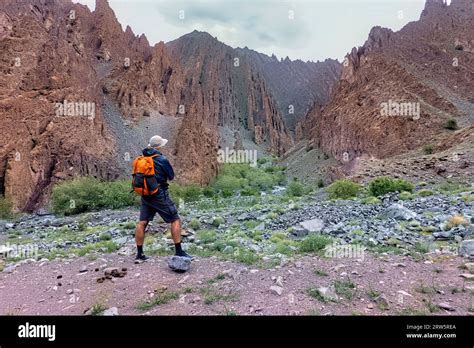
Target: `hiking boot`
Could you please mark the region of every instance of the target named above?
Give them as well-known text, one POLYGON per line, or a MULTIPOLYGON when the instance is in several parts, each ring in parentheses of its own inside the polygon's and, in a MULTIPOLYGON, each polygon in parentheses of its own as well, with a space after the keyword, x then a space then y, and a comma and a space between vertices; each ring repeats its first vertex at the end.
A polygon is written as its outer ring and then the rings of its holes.
POLYGON ((194 260, 194 257, 186 253, 186 252, 182 250, 178 253, 176 253, 176 256, 187 258, 191 260, 194 260))
POLYGON ((146 255, 142 254, 141 255, 137 255, 135 259, 135 264, 139 264, 145 262, 149 260, 149 256, 148 258, 146 255))

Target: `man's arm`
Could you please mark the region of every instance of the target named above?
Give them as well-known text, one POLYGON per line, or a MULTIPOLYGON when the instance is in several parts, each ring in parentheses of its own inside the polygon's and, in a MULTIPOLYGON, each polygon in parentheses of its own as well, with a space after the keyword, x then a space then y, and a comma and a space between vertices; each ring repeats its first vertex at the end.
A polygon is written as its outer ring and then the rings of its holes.
POLYGON ((175 175, 174 172, 174 171, 169 161, 166 157, 163 157, 162 160, 162 167, 165 172, 169 181, 173 180, 175 175))

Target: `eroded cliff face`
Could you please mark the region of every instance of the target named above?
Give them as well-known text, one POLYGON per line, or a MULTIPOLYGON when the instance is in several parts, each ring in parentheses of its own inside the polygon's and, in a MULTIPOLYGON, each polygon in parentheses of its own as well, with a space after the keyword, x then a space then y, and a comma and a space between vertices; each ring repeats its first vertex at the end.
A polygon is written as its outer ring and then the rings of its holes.
POLYGON ((373 28, 365 45, 348 53, 344 63, 340 81, 328 105, 316 106, 299 128, 299 132, 308 134, 314 143, 341 161, 345 155, 350 160, 363 154, 383 158, 404 152, 438 140, 451 133, 442 127, 448 119, 455 118, 461 126, 473 125, 472 113, 474 70, 474 56, 469 52, 472 46, 474 34, 474 9, 471 1, 453 0, 450 7, 439 1, 428 0, 419 22, 411 22, 397 33, 378 27, 373 28))
POLYGON ((237 131, 242 127, 253 132, 254 141, 258 144, 265 143, 269 150, 276 154, 282 154, 290 147, 292 142, 284 125, 282 116, 276 105, 274 98, 271 94, 261 73, 251 65, 245 56, 206 33, 195 31, 167 44, 169 50, 172 57, 180 62, 183 68, 185 81, 182 100, 185 105, 196 105, 196 113, 204 115, 203 121, 214 127, 225 126, 237 131))
POLYGON ((2 73, 0 88, 1 147, 0 152, 1 193, 13 201, 19 210, 32 210, 40 203, 50 184, 75 175, 88 175, 106 178, 113 178, 119 175, 109 160, 113 152, 113 140, 108 136, 98 103, 97 75, 90 60, 95 51, 87 37, 93 24, 89 21, 91 16, 87 8, 62 1, 8 1, 2 1, 0 8, 1 33, 0 44, 0 67, 2 73), (72 106, 66 102, 80 103, 72 106))

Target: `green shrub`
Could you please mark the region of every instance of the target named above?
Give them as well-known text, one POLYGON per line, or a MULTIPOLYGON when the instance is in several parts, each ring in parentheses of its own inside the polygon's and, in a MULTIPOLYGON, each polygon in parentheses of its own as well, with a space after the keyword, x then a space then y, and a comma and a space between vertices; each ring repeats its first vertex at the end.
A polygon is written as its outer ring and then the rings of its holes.
POLYGON ((260 191, 258 189, 250 187, 243 188, 240 192, 242 196, 258 196, 260 195, 260 191))
POLYGON ((214 196, 215 192, 213 188, 209 186, 208 186, 204 188, 202 192, 204 196, 209 198, 214 196))
POLYGON ((227 191, 234 192, 243 187, 247 185, 247 180, 243 178, 239 178, 234 176, 226 175, 219 175, 213 184, 213 187, 218 190, 223 191, 227 191))
POLYGON ((369 192, 374 196, 381 196, 390 192, 403 192, 401 191, 413 192, 414 186, 410 183, 405 180, 401 179, 394 179, 387 177, 378 177, 370 182, 369 187, 369 192))
POLYGON ((215 217, 212 222, 212 225, 216 227, 218 227, 226 222, 225 221, 222 217, 215 217))
POLYGON ((417 190, 417 194, 422 197, 425 197, 433 195, 435 193, 431 190, 427 189, 422 189, 418 191, 417 190))
POLYGON ((60 183, 53 188, 51 199, 51 203, 53 212, 67 215, 76 214, 101 208, 110 208, 114 209, 133 205, 138 203, 139 196, 131 192, 131 187, 130 180, 121 180, 108 182, 99 180, 95 178, 86 177, 60 183))
POLYGON ((430 144, 423 146, 423 152, 428 155, 428 154, 432 154, 434 149, 433 147, 434 146, 430 144))
POLYGON ((185 202, 192 202, 198 200, 201 194, 202 190, 198 185, 192 184, 193 185, 186 186, 182 188, 182 198, 183 198, 185 202))
POLYGON ((324 183, 323 179, 321 178, 319 179, 318 179, 317 183, 317 187, 319 188, 323 188, 325 186, 324 183))
POLYGON ((404 201, 408 200, 412 200, 413 198, 413 194, 409 192, 405 191, 402 191, 399 196, 400 199, 404 201))
POLYGON ((229 197, 233 196, 234 192, 230 190, 226 189, 224 190, 222 190, 221 193, 222 197, 226 198, 229 197))
POLYGON ((326 246, 331 244, 332 243, 332 239, 326 236, 321 235, 317 234, 312 234, 301 241, 300 250, 302 252, 319 252, 323 250, 326 246))
POLYGON ((354 182, 346 179, 341 179, 343 180, 338 180, 329 186, 326 190, 330 199, 346 199, 356 197, 361 189, 361 185, 354 182))
POLYGON ((0 197, 0 219, 10 219, 13 217, 12 210, 13 205, 12 205, 11 201, 4 197, 0 197))
POLYGON ((292 197, 299 197, 304 195, 304 185, 301 183, 295 180, 288 185, 288 194, 292 197))
POLYGON ((444 128, 450 130, 457 130, 458 128, 457 122, 456 120, 451 118, 445 123, 444 128))
POLYGON ((201 224, 199 220, 195 218, 191 220, 188 225, 191 229, 195 230, 199 230, 201 226, 201 224))

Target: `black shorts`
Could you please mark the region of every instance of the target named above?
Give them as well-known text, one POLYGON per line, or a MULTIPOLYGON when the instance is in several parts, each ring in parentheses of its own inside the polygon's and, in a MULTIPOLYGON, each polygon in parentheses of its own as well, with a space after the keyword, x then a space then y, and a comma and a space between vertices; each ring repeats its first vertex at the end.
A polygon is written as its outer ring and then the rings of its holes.
POLYGON ((141 197, 140 221, 151 221, 154 217, 157 212, 166 223, 171 223, 179 219, 178 211, 175 204, 169 195, 168 190, 164 189, 160 189, 158 193, 154 195, 141 197))

